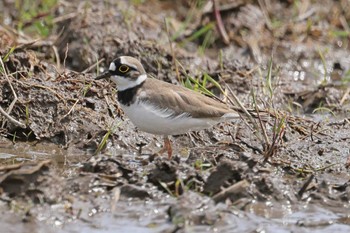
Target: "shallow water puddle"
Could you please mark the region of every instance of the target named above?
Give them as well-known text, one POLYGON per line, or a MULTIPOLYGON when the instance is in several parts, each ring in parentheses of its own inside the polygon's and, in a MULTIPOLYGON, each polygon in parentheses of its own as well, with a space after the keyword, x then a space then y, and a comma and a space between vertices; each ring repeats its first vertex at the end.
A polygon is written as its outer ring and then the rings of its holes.
POLYGON ((11 144, 7 143, 6 145, 0 143, 0 165, 7 165, 21 163, 26 161, 30 161, 34 162, 49 159, 59 168, 75 166, 81 161, 85 161, 89 157, 88 153, 78 149, 69 148, 65 149, 58 145, 51 143, 39 142, 41 143, 33 143, 33 144, 26 142, 16 142, 15 144, 11 144))

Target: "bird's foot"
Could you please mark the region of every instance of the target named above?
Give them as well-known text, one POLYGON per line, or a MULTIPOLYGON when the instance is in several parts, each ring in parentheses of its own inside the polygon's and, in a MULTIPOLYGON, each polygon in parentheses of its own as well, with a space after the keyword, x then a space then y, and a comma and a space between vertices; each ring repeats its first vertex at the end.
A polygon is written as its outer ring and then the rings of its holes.
POLYGON ((160 155, 166 152, 167 152, 168 156, 168 159, 171 159, 172 157, 172 149, 171 142, 167 136, 164 136, 164 144, 162 149, 156 153, 156 154, 160 155))

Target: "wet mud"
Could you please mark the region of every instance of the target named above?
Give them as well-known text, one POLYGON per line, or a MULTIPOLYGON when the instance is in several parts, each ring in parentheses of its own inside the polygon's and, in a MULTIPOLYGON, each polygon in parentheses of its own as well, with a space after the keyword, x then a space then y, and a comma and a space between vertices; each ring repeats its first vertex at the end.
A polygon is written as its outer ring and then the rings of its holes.
POLYGON ((6 0, 0 3, 0 118, 0 220, 3 232, 123 232, 127 231, 146 232, 349 232, 350 174, 350 94, 349 12, 350 4, 346 1, 326 1, 322 4, 310 1, 182 1, 178 5, 171 1, 148 0, 144 1, 36 1, 30 6, 24 0, 22 7, 6 0), (121 110, 117 100, 117 88, 107 81, 94 80, 116 56, 127 55, 139 58, 150 75, 165 81, 202 91, 199 83, 241 114, 241 120, 219 124, 210 129, 172 137, 174 156, 169 160, 166 155, 157 154, 162 145, 162 138, 139 131, 121 110))

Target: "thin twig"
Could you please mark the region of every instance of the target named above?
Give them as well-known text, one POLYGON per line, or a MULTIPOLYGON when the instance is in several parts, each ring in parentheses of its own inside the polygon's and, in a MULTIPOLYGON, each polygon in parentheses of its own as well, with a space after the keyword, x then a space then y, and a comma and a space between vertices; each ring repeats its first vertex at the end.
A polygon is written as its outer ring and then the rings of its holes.
POLYGON ((270 145, 270 142, 267 135, 266 128, 265 128, 261 118, 260 115, 259 109, 258 109, 256 100, 255 95, 253 92, 254 106, 255 110, 257 113, 258 121, 260 125, 260 129, 261 128, 263 133, 262 133, 265 140, 265 143, 268 145, 270 145))
POLYGON ((249 187, 250 183, 246 180, 242 180, 238 182, 225 189, 214 195, 212 199, 216 202, 222 201, 226 199, 228 197, 235 194, 241 193, 246 189, 249 187))
POLYGON ((79 101, 79 99, 76 100, 76 101, 68 112, 68 113, 63 116, 62 119, 63 119, 69 115, 73 110, 78 103, 79 101))
POLYGON ((343 96, 339 103, 341 106, 342 106, 345 101, 348 97, 350 93, 350 87, 348 87, 343 96))
POLYGON ((89 72, 97 66, 106 59, 104 58, 101 59, 97 61, 97 62, 90 66, 86 69, 83 71, 81 72, 84 73, 88 73, 89 72))
POLYGON ((299 201, 302 197, 302 196, 307 189, 314 178, 315 177, 314 174, 311 174, 309 177, 298 192, 297 194, 299 201))
POLYGON ((68 56, 69 45, 67 42, 66 46, 65 55, 63 63, 64 69, 66 68, 66 60, 68 56))
POLYGON ((69 13, 65 15, 60 16, 53 19, 52 22, 54 24, 56 24, 60 22, 65 21, 69 19, 71 19, 75 17, 80 13, 76 12, 72 12, 74 13, 69 13))
POLYGON ((219 7, 218 6, 217 0, 212 0, 213 6, 213 10, 214 16, 216 20, 216 24, 220 35, 222 37, 223 41, 225 44, 229 44, 230 42, 229 37, 224 26, 221 16, 219 7))
POLYGON ((10 88, 13 93, 14 97, 14 99, 11 104, 8 110, 8 114, 9 113, 11 112, 14 105, 18 98, 16 93, 13 87, 9 78, 5 67, 3 61, 1 57, 0 56, 0 61, 3 69, 4 75, 5 73, 5 78, 6 78, 9 84, 10 88))
POLYGON ((19 49, 32 48, 30 49, 45 47, 43 46, 51 47, 54 43, 53 41, 36 39, 30 39, 30 40, 18 38, 17 42, 19 45, 15 48, 19 49))
POLYGON ((53 49, 56 60, 57 70, 60 70, 60 59, 57 47, 54 45, 53 44, 52 49, 53 49))
MULTIPOLYGON (((6 112, 0 107, 1 108, 0 111, 5 117, 13 123, 22 128, 26 128, 26 125, 22 123, 17 120, 16 120, 9 115, 11 112, 14 106, 18 99, 17 95, 13 87, 9 78, 4 64, 1 55, 0 57, 0 61, 5 77, 6 78, 9 85, 14 96, 14 98, 9 107, 7 112, 6 112)), ((2 129, 3 128, 5 124, 5 120, 2 125, 2 129)))
MULTIPOLYGON (((227 97, 230 102, 234 105, 238 105, 243 112, 246 117, 248 117, 249 121, 251 122, 256 130, 256 132, 259 128, 255 120, 245 107, 243 105, 238 98, 233 92, 229 85, 225 84, 227 88, 230 92, 230 93, 234 99, 234 101, 232 101, 232 100, 229 96, 227 97)), ((262 139, 258 136, 260 135, 256 134, 259 141, 260 140, 262 143, 262 139)), ((254 132, 255 132, 252 128, 251 130, 254 132)))
POLYGON ((4 111, 2 107, 0 105, 0 113, 11 122, 16 125, 24 129, 26 128, 26 125, 20 122, 12 117, 5 111, 4 111))

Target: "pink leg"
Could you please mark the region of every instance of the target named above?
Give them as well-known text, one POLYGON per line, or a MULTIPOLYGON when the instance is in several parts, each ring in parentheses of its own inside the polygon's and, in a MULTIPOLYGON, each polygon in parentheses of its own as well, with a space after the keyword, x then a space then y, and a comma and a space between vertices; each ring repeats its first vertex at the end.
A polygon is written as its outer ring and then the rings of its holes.
POLYGON ((171 159, 172 157, 172 149, 171 142, 167 136, 165 136, 164 139, 164 146, 167 151, 168 155, 168 159, 171 159))
POLYGON ((164 136, 164 143, 163 148, 157 153, 160 154, 164 154, 162 153, 167 152, 169 160, 170 158, 171 160, 172 154, 172 149, 171 142, 168 137, 169 136, 164 136))

